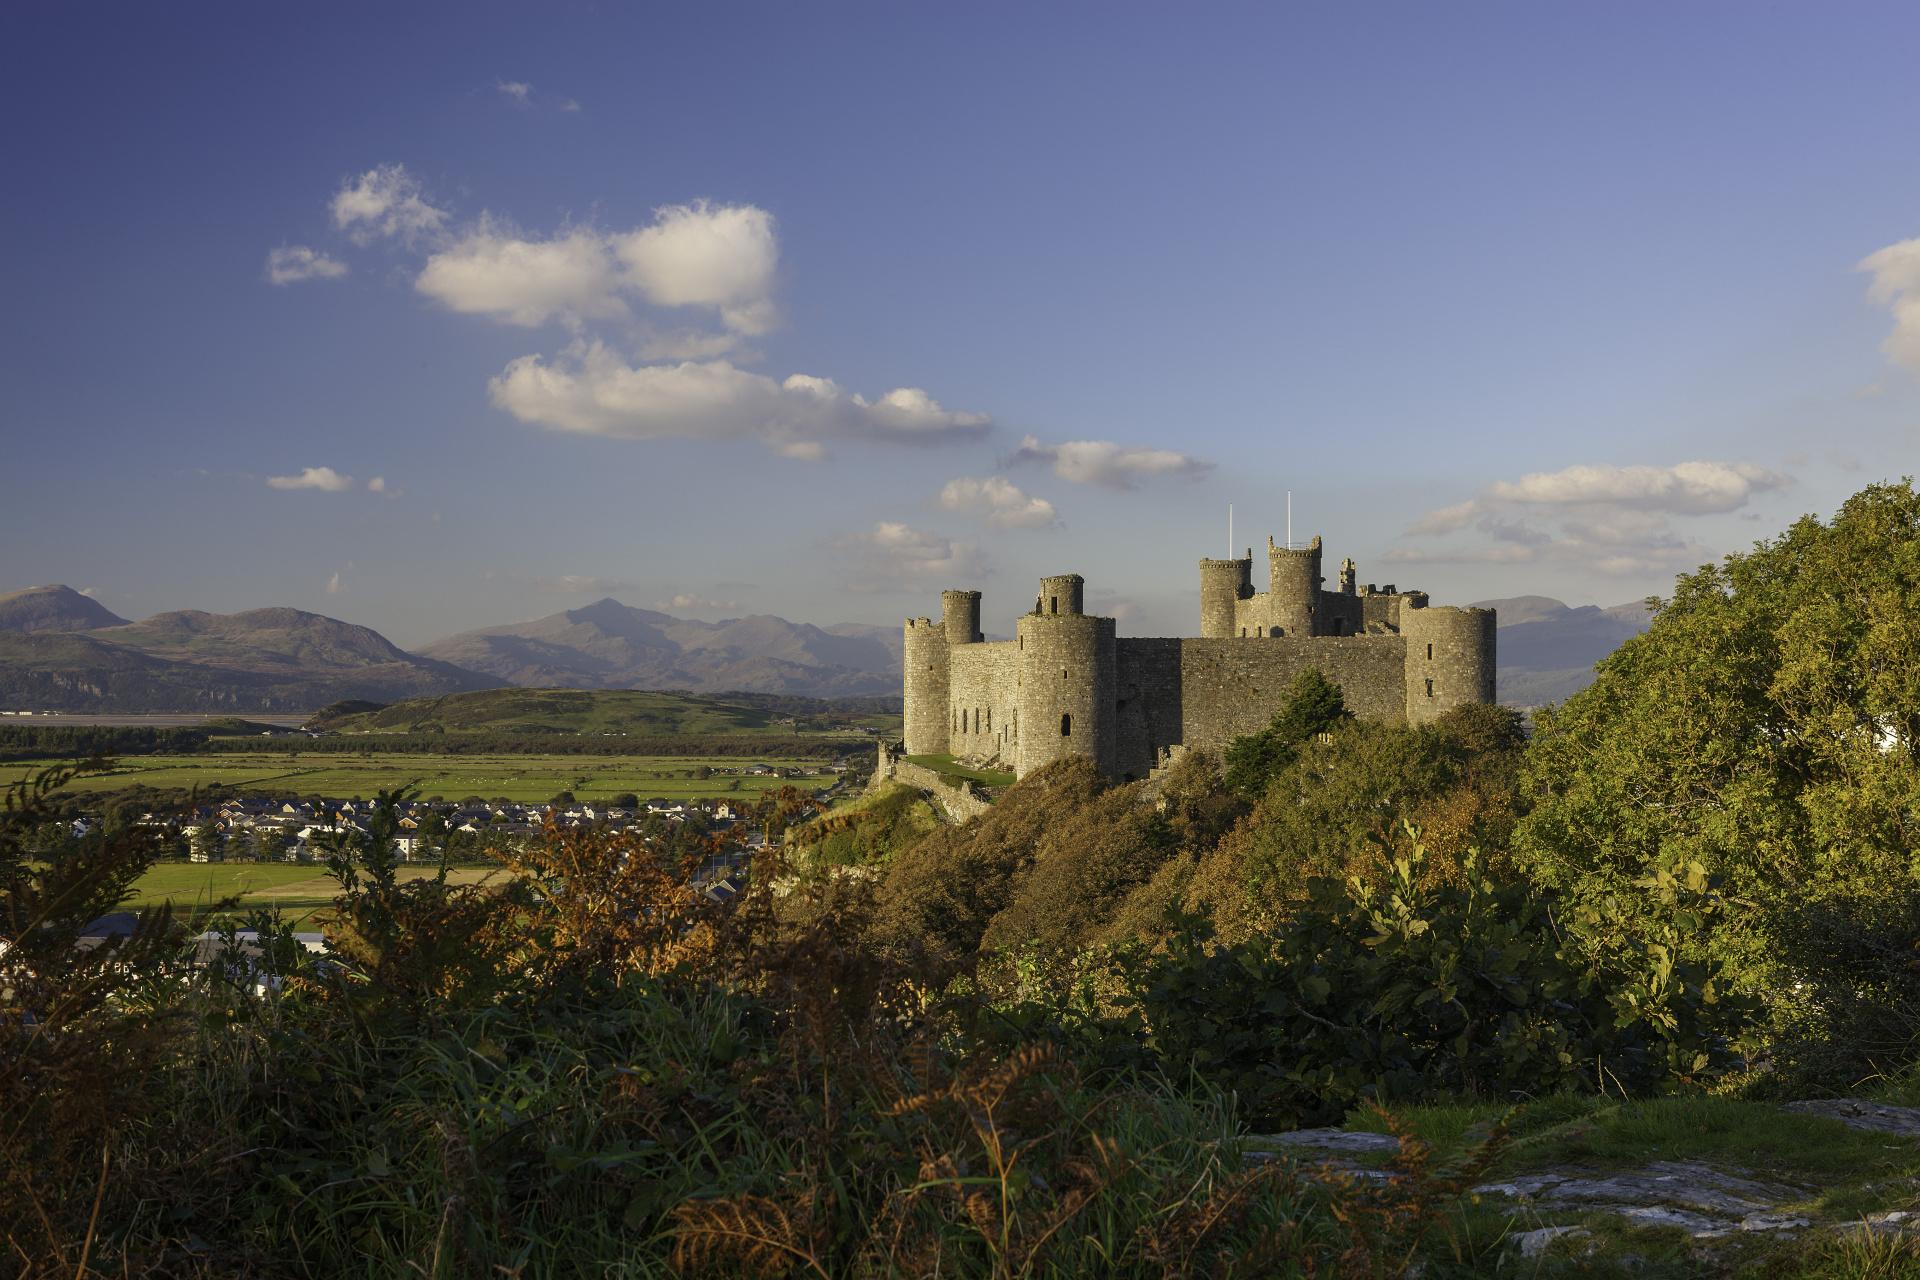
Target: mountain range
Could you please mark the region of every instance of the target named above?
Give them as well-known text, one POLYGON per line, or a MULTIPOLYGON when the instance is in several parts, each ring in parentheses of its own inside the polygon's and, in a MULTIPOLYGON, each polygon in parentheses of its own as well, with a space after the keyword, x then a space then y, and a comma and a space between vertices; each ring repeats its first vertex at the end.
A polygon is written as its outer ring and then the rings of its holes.
POLYGON ((422 655, 489 675, 509 684, 536 687, 685 689, 696 693, 734 690, 802 694, 821 697, 899 693, 899 629, 846 623, 824 629, 762 614, 710 623, 632 607, 606 597, 590 605, 527 622, 461 633, 422 647, 422 655))
POLYGON ((127 622, 68 587, 55 585, 0 595, 0 707, 84 712, 303 711, 348 698, 381 701, 494 687, 502 681, 436 660, 406 653, 371 629, 295 609, 269 608, 222 615, 190 610, 158 614, 140 622, 127 622))
MULTIPOLYGON (((534 620, 458 633, 408 653, 369 628, 290 608, 267 608, 226 615, 177 610, 132 623, 66 586, 45 586, 0 595, 0 708, 95 712, 306 711, 347 699, 383 702, 506 686, 600 689, 676 689, 699 693, 746 691, 824 697, 897 694, 902 639, 898 628, 851 623, 820 627, 761 614, 709 623, 626 605, 610 598, 534 620)), ((1500 611, 1498 688, 1501 701, 1523 707, 1559 701, 1592 680, 1592 664, 1649 623, 1645 604, 1571 607, 1547 596, 1525 596, 1479 602, 1500 611)))
POLYGON ((1476 602, 1499 611, 1496 647, 1498 701, 1510 706, 1531 707, 1560 702, 1592 682, 1594 664, 1650 625, 1651 616, 1644 599, 1610 607, 1568 605, 1547 596, 1522 596, 1476 602))

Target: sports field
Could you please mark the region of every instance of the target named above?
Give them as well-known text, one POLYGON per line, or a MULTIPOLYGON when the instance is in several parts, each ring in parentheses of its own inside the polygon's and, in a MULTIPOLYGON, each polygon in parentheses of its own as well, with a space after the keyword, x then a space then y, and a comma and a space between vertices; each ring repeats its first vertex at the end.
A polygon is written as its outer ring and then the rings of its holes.
MULTIPOLYGON (((832 785, 838 775, 821 772, 821 760, 644 756, 367 754, 261 752, 121 757, 112 771, 80 778, 70 785, 74 792, 101 793, 138 785, 160 788, 222 787, 272 795, 369 798, 382 790, 411 785, 423 796, 457 801, 468 796, 541 803, 566 790, 582 801, 632 793, 644 799, 751 798, 786 785, 814 791, 832 785), (809 769, 814 775, 787 779, 745 772, 753 766, 809 769), (703 766, 712 772, 705 779, 689 776, 703 766)), ((0 766, 0 781, 13 782, 55 761, 22 761, 0 766)))
MULTIPOLYGON (((177 916, 187 914, 228 898, 239 898, 241 910, 270 905, 278 906, 286 916, 304 928, 314 912, 331 904, 338 891, 338 884, 314 864, 238 863, 201 864, 168 863, 153 866, 135 885, 127 906, 130 910, 171 901, 177 916)), ((471 884, 504 872, 488 867, 455 867, 448 872, 450 882, 471 884)), ((438 872, 432 866, 405 866, 398 871, 402 880, 430 877, 438 872)))

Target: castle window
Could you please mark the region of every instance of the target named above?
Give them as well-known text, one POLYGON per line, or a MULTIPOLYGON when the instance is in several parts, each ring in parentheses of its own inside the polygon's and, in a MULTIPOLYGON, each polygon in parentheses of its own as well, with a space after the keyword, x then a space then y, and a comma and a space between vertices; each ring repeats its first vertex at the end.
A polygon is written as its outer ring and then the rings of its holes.
POLYGON ((986 727, 989 732, 992 731, 991 708, 989 707, 986 711, 986 727))
POLYGON ((1049 612, 1055 614, 1058 612, 1058 600, 1056 596, 1049 599, 1049 612))
POLYGON ((1434 683, 1433 679, 1427 678, 1425 681, 1425 693, 1428 698, 1432 698, 1435 696, 1434 683))
POLYGON ((981 729, 981 725, 980 710, 976 707, 973 712, 973 732, 977 734, 981 729))
POLYGON ((1062 737, 1069 737, 1071 734, 1071 714, 1063 714, 1061 718, 1061 727, 1060 731, 1062 737))
POLYGON ((1433 645, 1429 642, 1426 646, 1426 657, 1429 662, 1433 659, 1433 645))

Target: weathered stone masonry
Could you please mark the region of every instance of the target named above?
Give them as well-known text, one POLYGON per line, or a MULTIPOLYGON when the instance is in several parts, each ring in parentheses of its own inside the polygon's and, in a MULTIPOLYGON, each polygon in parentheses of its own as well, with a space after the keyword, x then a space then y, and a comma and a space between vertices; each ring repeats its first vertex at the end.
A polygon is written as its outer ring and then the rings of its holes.
POLYGON ((1344 561, 1336 591, 1323 590, 1320 538, 1301 548, 1268 545, 1268 591, 1252 590, 1252 558, 1200 561, 1201 636, 1194 638, 1118 638, 1113 619, 1083 613, 1084 581, 1076 574, 1043 579, 1034 609, 1019 619, 1014 640, 986 642, 980 631, 980 592, 944 591, 942 619, 912 618, 905 623, 905 750, 910 754, 948 754, 996 764, 1022 775, 1065 755, 1086 755, 1113 778, 1144 777, 1177 746, 1214 751, 1270 722, 1287 684, 1301 671, 1314 667, 1341 686, 1348 707, 1364 719, 1420 724, 1463 704, 1493 701, 1495 613, 1485 609, 1429 606, 1426 593, 1359 585, 1352 560, 1344 561))

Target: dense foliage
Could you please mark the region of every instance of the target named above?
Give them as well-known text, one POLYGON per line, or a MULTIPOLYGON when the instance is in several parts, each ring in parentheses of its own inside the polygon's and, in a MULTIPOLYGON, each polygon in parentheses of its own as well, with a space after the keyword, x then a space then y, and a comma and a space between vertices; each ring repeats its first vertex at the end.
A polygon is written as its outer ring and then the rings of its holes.
POLYGON ((1743 910, 1729 913, 1714 938, 1738 982, 1769 995, 1782 1036, 1824 1063, 1821 1072, 1865 1074, 1909 1058, 1920 1017, 1920 979, 1911 962, 1920 914, 1920 497, 1909 483, 1869 487, 1844 504, 1829 525, 1806 517, 1779 537, 1681 578, 1649 630, 1602 662, 1594 685, 1538 720, 1525 771, 1524 796, 1531 809, 1516 833, 1516 845, 1534 874, 1581 897, 1607 897, 1639 917, 1658 917, 1660 905, 1635 889, 1654 868, 1690 861, 1722 879, 1743 910))
POLYGON ((1231 746, 1225 768, 1196 752, 1145 781, 1111 785, 1079 759, 1034 771, 968 824, 938 826, 911 790, 878 791, 845 812, 806 822, 798 793, 768 798, 749 829, 793 844, 757 852, 743 893, 709 891, 742 835, 664 824, 623 834, 550 830, 481 885, 399 880, 385 851, 390 806, 330 864, 341 887, 318 964, 267 918, 247 959, 186 967, 182 937, 162 914, 114 947, 76 947, 80 924, 115 903, 153 851, 115 828, 45 843, 60 804, 47 785, 18 791, 0 828, 0 1049, 0 1223, 15 1254, 49 1274, 582 1273, 868 1276, 1443 1274, 1430 1241, 1478 1166, 1437 1173, 1408 1147, 1397 1175, 1376 1184, 1242 1160, 1241 1128, 1336 1120, 1368 1105, 1716 1091, 1835 1090, 1920 1069, 1920 495, 1904 484, 1866 489, 1838 513, 1683 578, 1647 633, 1604 662, 1592 688, 1537 719, 1531 741, 1511 712, 1468 707, 1420 728, 1357 722, 1318 672, 1301 677, 1272 726, 1231 746))

